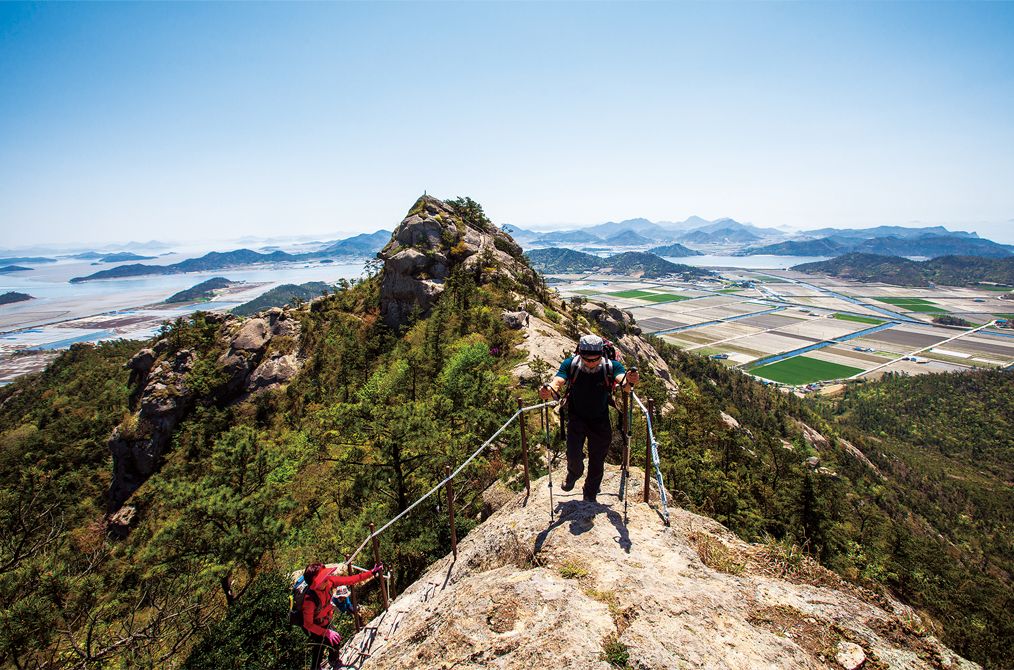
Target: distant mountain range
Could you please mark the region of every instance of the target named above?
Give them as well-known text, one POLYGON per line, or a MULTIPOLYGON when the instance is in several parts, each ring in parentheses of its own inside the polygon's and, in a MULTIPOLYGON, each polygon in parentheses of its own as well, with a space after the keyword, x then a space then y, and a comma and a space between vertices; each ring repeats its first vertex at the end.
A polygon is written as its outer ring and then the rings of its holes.
POLYGON ((510 231, 515 240, 529 248, 541 246, 573 246, 586 248, 590 245, 605 244, 611 247, 665 245, 723 246, 732 244, 740 248, 731 255, 836 256, 854 252, 913 257, 934 257, 951 254, 996 258, 1014 257, 1014 246, 1004 245, 979 237, 975 232, 949 231, 942 226, 913 228, 887 226, 865 229, 841 229, 831 228, 795 233, 777 228, 761 228, 726 218, 709 221, 693 215, 683 222, 653 221, 643 218, 628 219, 620 222, 609 222, 579 229, 539 233, 516 228, 510 231))
POLYGON ((333 243, 326 250, 303 254, 290 254, 280 251, 263 254, 247 249, 242 249, 224 253, 212 252, 200 257, 165 266, 137 264, 123 265, 86 276, 72 278, 69 283, 77 283, 95 280, 154 275, 161 274, 181 274, 189 272, 215 271, 226 268, 261 263, 301 262, 325 259, 333 256, 372 257, 387 243, 391 235, 390 231, 378 231, 372 234, 363 234, 333 243))
POLYGON ((849 253, 865 253, 889 256, 908 256, 935 257, 949 255, 960 255, 999 258, 1014 256, 1014 247, 967 235, 963 237, 950 235, 925 234, 917 237, 901 237, 889 236, 869 239, 841 237, 837 236, 810 240, 796 241, 792 240, 747 250, 734 255, 836 256, 849 253))
MULTIPOLYGON (((718 244, 751 242, 759 240, 786 237, 786 232, 773 228, 762 228, 738 222, 730 218, 722 218, 711 222, 695 215, 682 222, 665 221, 655 222, 642 218, 629 219, 619 222, 609 222, 573 230, 538 232, 510 226, 510 233, 515 240, 524 246, 568 244, 579 245, 610 243, 613 238, 633 232, 645 240, 635 245, 678 242, 698 244, 718 244)), ((637 240, 631 237, 625 237, 620 240, 637 240)))
POLYGON ((933 284, 952 286, 968 286, 984 283, 995 283, 1009 286, 1014 285, 1014 257, 1004 258, 991 258, 951 255, 939 257, 924 261, 912 261, 906 258, 865 253, 849 253, 826 261, 796 265, 792 269, 810 274, 825 274, 841 278, 903 286, 929 286, 933 284))

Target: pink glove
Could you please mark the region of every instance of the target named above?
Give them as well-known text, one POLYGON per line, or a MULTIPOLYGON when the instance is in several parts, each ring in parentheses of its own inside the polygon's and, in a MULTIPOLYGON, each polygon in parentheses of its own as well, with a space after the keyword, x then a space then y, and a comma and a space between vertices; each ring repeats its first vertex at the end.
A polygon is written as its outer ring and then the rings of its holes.
POLYGON ((341 639, 340 635, 336 632, 330 629, 326 631, 326 632, 324 637, 330 646, 334 647, 338 647, 341 643, 341 639))
POLYGON ((383 563, 377 563, 371 571, 372 575, 376 576, 378 574, 384 571, 384 567, 383 563))

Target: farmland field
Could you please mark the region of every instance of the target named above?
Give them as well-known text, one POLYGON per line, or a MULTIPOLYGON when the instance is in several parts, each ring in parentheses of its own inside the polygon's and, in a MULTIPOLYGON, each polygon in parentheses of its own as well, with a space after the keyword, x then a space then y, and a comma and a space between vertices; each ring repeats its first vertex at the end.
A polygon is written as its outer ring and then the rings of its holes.
POLYGON ((885 321, 871 318, 840 313, 837 313, 833 315, 835 319, 855 322, 874 325, 879 325, 885 323, 885 321))
POLYGON ((831 379, 845 378, 863 372, 863 368, 857 368, 801 356, 791 358, 750 370, 751 374, 773 381, 796 385, 831 379))
POLYGON ((634 298, 642 299, 655 294, 640 290, 629 290, 608 294, 616 297, 629 299, 634 298))
POLYGON ((924 313, 941 312, 946 312, 948 311, 931 302, 924 299, 916 298, 878 298, 875 300, 912 312, 924 313))
POLYGON ((667 302, 676 302, 691 299, 687 296, 666 293, 664 294, 654 294, 639 296, 641 299, 656 303, 667 302))

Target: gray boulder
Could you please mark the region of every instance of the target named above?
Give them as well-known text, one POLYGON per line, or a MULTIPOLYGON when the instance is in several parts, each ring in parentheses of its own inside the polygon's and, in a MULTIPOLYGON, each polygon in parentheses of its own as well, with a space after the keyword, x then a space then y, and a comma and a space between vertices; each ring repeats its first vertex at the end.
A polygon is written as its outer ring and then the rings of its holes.
POLYGON ((463 221, 448 204, 430 196, 422 196, 394 232, 391 241, 377 256, 385 262, 380 292, 381 314, 386 324, 395 329, 407 323, 412 313, 427 313, 444 291, 444 281, 457 266, 472 270, 480 284, 492 280, 496 273, 505 272, 516 276, 533 272, 515 259, 522 255, 522 249, 510 236, 490 225, 480 229, 463 221))
POLYGON ((507 327, 513 330, 517 330, 526 326, 529 320, 529 316, 527 312, 523 310, 515 312, 506 312, 501 313, 500 318, 507 327))

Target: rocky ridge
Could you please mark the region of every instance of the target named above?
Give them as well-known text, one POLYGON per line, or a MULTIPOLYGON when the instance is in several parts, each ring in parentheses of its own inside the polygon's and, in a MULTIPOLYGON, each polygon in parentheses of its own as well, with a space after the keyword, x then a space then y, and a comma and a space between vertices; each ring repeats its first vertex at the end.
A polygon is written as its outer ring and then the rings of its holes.
POLYGON ((295 376, 301 365, 296 353, 301 325, 290 309, 273 308, 255 317, 239 321, 234 315, 207 314, 204 322, 218 325, 217 337, 224 352, 212 364, 223 371, 225 382, 203 395, 195 392, 190 374, 200 359, 198 352, 188 348, 173 351, 169 341, 162 339, 152 348, 141 350, 123 366, 131 371, 129 383, 136 387, 131 399, 132 414, 114 429, 107 443, 113 460, 113 472, 108 497, 109 526, 112 531, 121 535, 126 533, 132 521, 133 509, 123 504, 160 467, 162 456, 170 445, 173 431, 197 404, 226 404, 243 400, 258 392, 285 384, 295 376))
POLYGON ((522 248, 507 234, 499 230, 486 219, 479 207, 470 201, 448 203, 431 196, 425 195, 419 198, 393 233, 392 239, 377 256, 384 261, 384 273, 380 289, 381 313, 386 324, 395 329, 407 323, 413 313, 425 314, 444 290, 446 281, 458 267, 473 271, 480 284, 493 280, 498 273, 506 272, 517 280, 535 285, 535 273, 521 261, 522 248))
MULTIPOLYGON (((508 496, 505 504, 459 544, 457 559, 450 555, 437 562, 423 578, 406 588, 390 606, 344 646, 342 659, 346 666, 366 670, 393 668, 444 669, 612 668, 825 669, 970 670, 979 666, 957 656, 928 632, 915 612, 898 602, 848 584, 811 561, 794 559, 772 546, 745 544, 716 521, 681 510, 671 510, 672 527, 662 525, 656 491, 652 488, 650 505, 642 502, 643 472, 632 468, 624 502, 619 498, 620 472, 608 465, 598 503, 583 503, 579 493, 554 490, 555 516, 550 522, 550 493, 545 479, 532 483, 532 493, 508 496)), ((564 474, 562 468, 553 474, 558 483, 564 474)))

